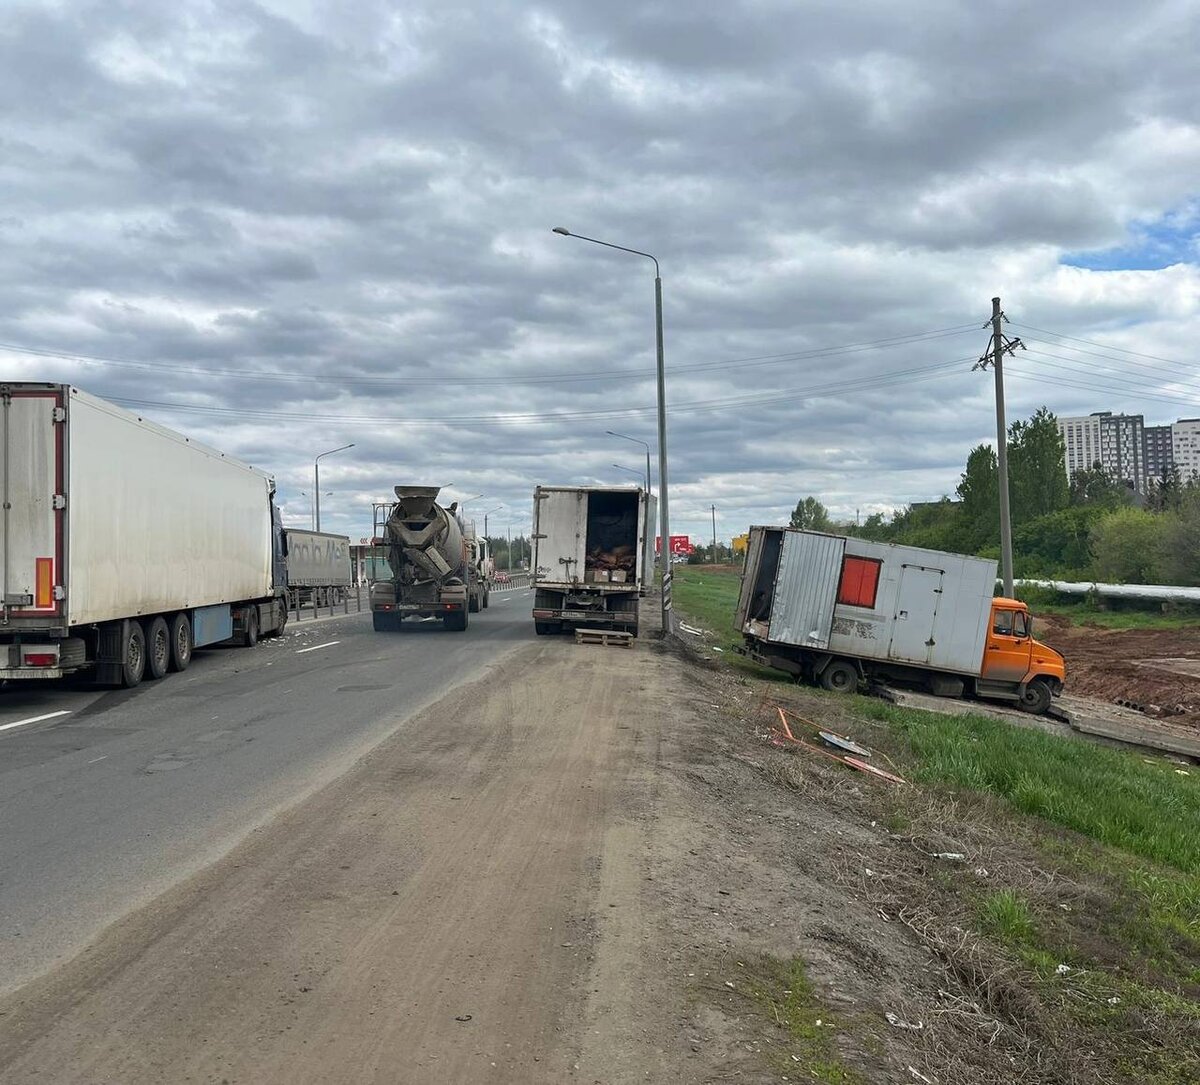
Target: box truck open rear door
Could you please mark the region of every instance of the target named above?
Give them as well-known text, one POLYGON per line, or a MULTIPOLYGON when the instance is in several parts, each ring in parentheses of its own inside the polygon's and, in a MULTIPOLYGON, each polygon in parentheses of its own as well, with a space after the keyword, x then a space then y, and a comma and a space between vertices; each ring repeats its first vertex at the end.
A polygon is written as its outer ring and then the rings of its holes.
POLYGON ((60 612, 63 574, 62 521, 65 505, 63 474, 63 403, 58 389, 10 391, 0 389, 0 486, 2 493, 0 531, 2 600, 6 622, 25 617, 51 618, 60 612))

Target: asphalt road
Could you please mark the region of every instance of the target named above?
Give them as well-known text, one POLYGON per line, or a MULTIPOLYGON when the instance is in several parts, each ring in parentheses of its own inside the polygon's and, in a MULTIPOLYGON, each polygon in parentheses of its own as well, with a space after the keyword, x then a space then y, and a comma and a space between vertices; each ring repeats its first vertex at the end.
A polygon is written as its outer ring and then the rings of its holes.
POLYGON ((454 686, 480 677, 509 651, 534 639, 528 589, 492 593, 490 609, 472 616, 467 633, 446 633, 437 622, 410 624, 396 634, 375 634, 366 613, 302 623, 250 650, 231 648, 197 652, 190 670, 128 691, 98 691, 79 684, 18 685, 0 692, 0 993, 8 991, 77 953, 104 927, 222 855, 282 810, 310 795, 454 686))

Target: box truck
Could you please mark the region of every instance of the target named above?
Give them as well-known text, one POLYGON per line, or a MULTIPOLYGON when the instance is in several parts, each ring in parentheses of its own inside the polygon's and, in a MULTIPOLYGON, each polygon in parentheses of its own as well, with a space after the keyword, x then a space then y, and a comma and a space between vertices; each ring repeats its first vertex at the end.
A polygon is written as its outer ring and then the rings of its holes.
POLYGON ((574 627, 604 628, 638 634, 638 598, 653 583, 655 498, 639 487, 584 487, 538 486, 534 492, 533 547, 534 624, 537 635, 555 634, 574 627))
POLYGON ((969 696, 1014 702, 1029 712, 1044 713, 1064 687, 1065 665, 1061 654, 1033 638, 1033 622, 1024 602, 993 597, 997 563, 986 559, 789 528, 757 526, 751 528, 736 615, 746 654, 757 661, 835 691, 853 692, 867 678, 920 684, 940 696, 969 696))
POLYGON ((284 543, 271 477, 215 450, 66 384, 14 382, 0 384, 0 485, 3 489, 0 531, 0 679, 53 679, 91 667, 99 683, 129 687, 189 665, 193 649, 233 639, 252 647, 261 635, 282 631, 287 617, 284 543))

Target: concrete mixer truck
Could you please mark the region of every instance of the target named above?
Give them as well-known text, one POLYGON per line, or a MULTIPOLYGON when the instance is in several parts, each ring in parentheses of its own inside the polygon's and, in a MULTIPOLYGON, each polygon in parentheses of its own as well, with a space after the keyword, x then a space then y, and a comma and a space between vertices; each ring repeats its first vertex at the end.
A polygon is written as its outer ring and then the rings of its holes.
POLYGON ((391 578, 374 581, 369 594, 375 631, 395 631, 405 617, 440 618, 446 630, 461 631, 468 629, 468 615, 487 606, 487 585, 474 558, 474 551, 464 538, 463 525, 457 514, 457 501, 444 508, 435 502, 441 487, 395 486, 396 503, 377 508, 376 539, 387 548, 391 578))

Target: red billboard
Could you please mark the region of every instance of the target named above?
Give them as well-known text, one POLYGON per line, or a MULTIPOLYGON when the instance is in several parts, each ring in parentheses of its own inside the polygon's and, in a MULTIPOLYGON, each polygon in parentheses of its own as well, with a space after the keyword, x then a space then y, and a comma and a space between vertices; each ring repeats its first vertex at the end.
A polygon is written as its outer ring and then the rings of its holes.
MULTIPOLYGON (((680 555, 685 556, 690 555, 693 551, 693 547, 690 541, 690 537, 686 535, 674 535, 670 537, 670 551, 672 555, 680 555)), ((661 536, 656 536, 655 545, 655 550, 656 554, 661 554, 661 536)))

